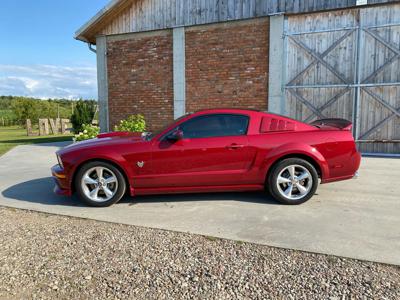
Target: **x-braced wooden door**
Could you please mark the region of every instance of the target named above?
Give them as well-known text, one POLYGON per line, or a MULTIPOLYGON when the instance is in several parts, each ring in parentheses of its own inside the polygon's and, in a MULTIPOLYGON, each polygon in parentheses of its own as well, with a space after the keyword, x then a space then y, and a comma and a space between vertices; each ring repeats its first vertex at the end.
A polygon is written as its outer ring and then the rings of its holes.
POLYGON ((308 122, 318 118, 338 117, 352 120, 354 124, 353 132, 359 148, 363 152, 400 154, 400 4, 383 6, 288 17, 285 22, 285 106, 286 114, 297 119, 308 122))

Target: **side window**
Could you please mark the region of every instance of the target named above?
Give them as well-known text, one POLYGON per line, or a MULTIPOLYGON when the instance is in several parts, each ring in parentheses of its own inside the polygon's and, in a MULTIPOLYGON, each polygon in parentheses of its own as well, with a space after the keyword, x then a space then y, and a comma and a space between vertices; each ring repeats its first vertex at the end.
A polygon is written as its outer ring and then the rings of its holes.
POLYGON ((229 136, 233 136, 246 135, 249 121, 249 117, 244 115, 224 114, 216 114, 212 115, 200 116, 187 121, 179 126, 179 129, 182 130, 184 138, 204 138, 208 137, 229 136))

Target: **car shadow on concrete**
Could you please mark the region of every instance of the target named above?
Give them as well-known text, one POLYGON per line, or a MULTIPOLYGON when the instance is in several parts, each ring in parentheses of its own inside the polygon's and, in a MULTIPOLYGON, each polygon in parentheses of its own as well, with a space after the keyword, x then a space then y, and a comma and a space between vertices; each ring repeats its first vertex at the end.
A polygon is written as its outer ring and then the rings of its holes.
POLYGON ((61 196, 57 195, 53 192, 54 185, 54 181, 52 177, 46 177, 23 182, 15 185, 5 189, 1 193, 3 197, 11 199, 34 203, 49 205, 74 206, 84 206, 77 198, 76 196, 72 197, 61 196))
POLYGON ((126 197, 121 200, 122 203, 126 203, 131 202, 130 205, 133 205, 141 203, 160 203, 177 202, 206 201, 234 201, 254 203, 262 203, 272 205, 280 204, 266 193, 262 192, 214 192, 212 193, 198 193, 180 194, 158 195, 139 196, 133 197, 126 197))
MULTIPOLYGON (((221 192, 219 193, 203 193, 156 195, 129 197, 131 196, 126 196, 118 203, 128 203, 131 205, 142 203, 156 203, 206 201, 234 201, 258 203, 262 203, 272 205, 280 205, 272 197, 263 192, 221 192)), ((54 180, 50 177, 46 177, 20 183, 10 187, 2 191, 2 196, 9 199, 41 204, 50 205, 69 206, 84 207, 85 205, 80 201, 76 195, 72 197, 68 197, 56 195, 53 191, 54 185, 54 180)))

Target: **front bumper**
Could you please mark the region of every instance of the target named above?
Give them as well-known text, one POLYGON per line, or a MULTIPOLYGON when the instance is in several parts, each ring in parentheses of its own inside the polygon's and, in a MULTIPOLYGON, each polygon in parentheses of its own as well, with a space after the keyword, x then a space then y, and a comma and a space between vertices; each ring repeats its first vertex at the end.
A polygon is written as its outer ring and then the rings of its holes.
POLYGON ((51 168, 52 176, 55 182, 54 192, 59 195, 70 196, 72 196, 72 191, 71 189, 69 180, 66 174, 59 164, 55 165, 51 168))

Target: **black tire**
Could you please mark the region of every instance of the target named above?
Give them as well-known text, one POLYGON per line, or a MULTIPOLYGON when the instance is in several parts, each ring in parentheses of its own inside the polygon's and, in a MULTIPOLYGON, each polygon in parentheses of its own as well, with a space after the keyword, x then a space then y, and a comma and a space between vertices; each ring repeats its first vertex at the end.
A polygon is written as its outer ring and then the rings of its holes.
POLYGON ((94 161, 86 164, 81 167, 75 177, 74 185, 77 193, 80 199, 88 205, 94 207, 107 207, 112 205, 116 203, 124 196, 126 189, 126 182, 124 177, 120 170, 113 165, 112 164, 100 161, 94 161), (98 201, 94 201, 86 196, 86 195, 81 184, 82 178, 87 171, 96 167, 100 167, 108 169, 114 173, 117 180, 117 186, 115 190, 115 194, 109 200, 100 202, 98 201))
POLYGON ((317 189, 318 185, 318 175, 316 170, 314 166, 306 160, 298 158, 289 158, 280 161, 273 166, 270 173, 266 183, 267 183, 268 190, 275 199, 281 203, 291 205, 296 205, 301 204, 309 200, 315 193, 317 189), (281 172, 291 165, 301 166, 308 170, 310 174, 313 182, 309 182, 310 186, 309 190, 304 196, 298 195, 301 199, 289 199, 283 196, 278 186, 278 177, 281 172))

